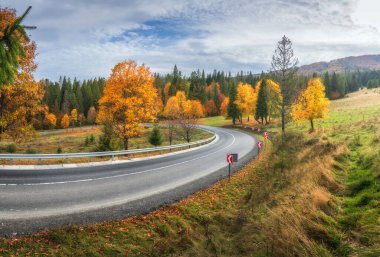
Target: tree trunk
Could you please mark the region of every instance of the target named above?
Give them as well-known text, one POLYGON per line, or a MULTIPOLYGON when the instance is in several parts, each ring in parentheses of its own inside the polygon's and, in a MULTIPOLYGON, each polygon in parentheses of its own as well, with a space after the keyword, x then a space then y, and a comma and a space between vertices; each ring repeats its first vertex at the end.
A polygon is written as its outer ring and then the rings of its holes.
POLYGON ((123 142, 124 146, 124 150, 128 150, 128 140, 129 142, 128 138, 124 137, 123 142))
POLYGON ((314 130, 314 128, 313 119, 310 119, 311 128, 311 132, 315 131, 314 130))
POLYGON ((251 121, 249 120, 249 116, 248 114, 247 121, 247 122, 251 121))

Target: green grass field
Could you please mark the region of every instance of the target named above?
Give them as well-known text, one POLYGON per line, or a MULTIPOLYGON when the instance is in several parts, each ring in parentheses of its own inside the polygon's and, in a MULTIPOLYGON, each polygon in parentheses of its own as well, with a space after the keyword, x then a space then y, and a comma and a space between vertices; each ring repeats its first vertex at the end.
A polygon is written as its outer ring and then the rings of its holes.
MULTIPOLYGON (((141 215, 118 221, 105 222, 85 227, 73 226, 21 237, 4 238, 0 240, 0 255, 9 256, 191 256, 349 256, 380 257, 380 95, 375 91, 363 91, 332 103, 330 117, 322 121, 317 121, 316 131, 309 134, 309 123, 293 123, 288 126, 285 145, 281 147, 277 125, 270 125, 270 141, 259 161, 252 161, 232 177, 231 182, 222 181, 173 205, 161 208, 147 215, 141 215), (371 101, 364 101, 366 96, 370 96, 371 101)), ((203 119, 203 124, 228 125, 228 121, 221 117, 203 119)))

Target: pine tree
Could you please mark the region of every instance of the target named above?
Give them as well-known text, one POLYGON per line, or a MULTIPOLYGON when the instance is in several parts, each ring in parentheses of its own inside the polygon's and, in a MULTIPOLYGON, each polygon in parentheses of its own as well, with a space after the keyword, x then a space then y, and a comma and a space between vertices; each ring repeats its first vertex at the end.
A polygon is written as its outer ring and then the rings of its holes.
POLYGON ((155 146, 158 146, 162 144, 162 138, 160 129, 157 124, 155 124, 149 138, 149 143, 155 146))
POLYGON ((240 115, 240 113, 238 109, 238 107, 235 102, 237 97, 237 89, 235 84, 233 84, 230 86, 229 99, 230 99, 227 110, 228 116, 228 117, 232 118, 233 124, 237 123, 236 122, 236 119, 239 119, 240 115))
POLYGON ((268 123, 267 119, 268 115, 268 111, 267 94, 267 88, 266 81, 264 78, 261 83, 261 85, 260 89, 258 93, 258 98, 256 108, 255 119, 257 120, 261 119, 261 124, 264 124, 264 120, 265 118, 265 122, 268 123))
POLYGON ((97 150, 100 151, 110 151, 115 150, 113 146, 112 145, 113 129, 112 124, 108 122, 105 122, 102 130, 102 134, 99 136, 97 150))

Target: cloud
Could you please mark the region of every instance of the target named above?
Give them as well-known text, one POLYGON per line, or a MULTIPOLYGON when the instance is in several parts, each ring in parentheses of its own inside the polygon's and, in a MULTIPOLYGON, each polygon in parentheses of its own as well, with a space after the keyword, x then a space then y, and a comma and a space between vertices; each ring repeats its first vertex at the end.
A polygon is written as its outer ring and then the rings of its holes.
MULTIPOLYGON (((380 49, 379 24, 371 24, 366 17, 366 9, 359 8, 362 4, 352 0, 333 1, 325 0, 245 0, 231 1, 213 0, 207 1, 201 0, 179 1, 170 0, 152 1, 145 0, 135 1, 113 0, 109 1, 69 0, 59 3, 46 0, 5 0, 2 5, 13 7, 20 13, 30 4, 33 8, 25 23, 38 26, 37 30, 30 33, 38 45, 38 78, 45 77, 57 79, 61 74, 82 79, 97 76, 107 76, 115 63, 127 59, 133 59, 150 66, 153 71, 165 73, 170 72, 175 63, 186 74, 199 68, 209 71, 216 69, 235 72, 242 70, 250 70, 260 72, 269 68, 276 42, 285 34, 291 38, 294 44, 295 52, 302 64, 352 55, 378 53, 380 49)), ((373 9, 380 9, 379 4, 372 4, 373 9)))

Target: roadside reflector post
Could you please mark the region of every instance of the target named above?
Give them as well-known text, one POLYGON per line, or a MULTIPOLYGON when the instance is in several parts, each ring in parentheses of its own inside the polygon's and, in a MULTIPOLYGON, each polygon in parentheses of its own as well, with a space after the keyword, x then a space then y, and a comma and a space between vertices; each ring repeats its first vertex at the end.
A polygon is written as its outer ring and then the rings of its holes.
POLYGON ((263 145, 264 144, 260 141, 257 142, 258 155, 258 159, 259 159, 260 153, 260 149, 261 149, 263 145))
POLYGON ((232 153, 234 154, 227 154, 227 159, 229 170, 229 180, 230 182, 231 174, 231 165, 233 162, 237 162, 238 160, 238 154, 236 153, 232 153))

